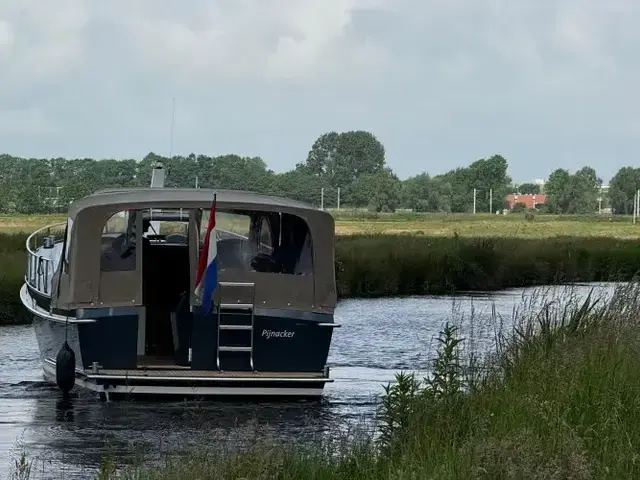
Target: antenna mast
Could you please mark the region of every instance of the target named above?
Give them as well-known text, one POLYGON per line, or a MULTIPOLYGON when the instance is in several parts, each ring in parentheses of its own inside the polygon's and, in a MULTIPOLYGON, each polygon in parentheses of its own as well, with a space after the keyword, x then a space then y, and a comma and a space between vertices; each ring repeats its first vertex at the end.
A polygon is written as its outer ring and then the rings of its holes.
POLYGON ((175 112, 175 97, 173 98, 172 107, 171 125, 170 134, 170 141, 169 156, 169 160, 171 160, 173 152, 173 140, 174 134, 175 112))

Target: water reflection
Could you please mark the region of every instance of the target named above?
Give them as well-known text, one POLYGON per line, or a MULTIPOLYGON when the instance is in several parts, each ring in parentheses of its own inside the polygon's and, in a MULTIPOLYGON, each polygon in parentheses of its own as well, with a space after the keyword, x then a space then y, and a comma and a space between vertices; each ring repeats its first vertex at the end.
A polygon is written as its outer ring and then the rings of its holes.
POLYGON ((56 415, 56 422, 73 422, 75 419, 73 404, 73 398, 68 395, 64 395, 56 401, 56 407, 55 411, 56 415))

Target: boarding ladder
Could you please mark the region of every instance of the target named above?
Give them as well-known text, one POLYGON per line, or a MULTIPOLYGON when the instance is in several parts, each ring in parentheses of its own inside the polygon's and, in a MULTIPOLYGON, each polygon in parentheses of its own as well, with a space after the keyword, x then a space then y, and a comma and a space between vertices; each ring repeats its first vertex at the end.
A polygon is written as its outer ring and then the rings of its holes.
POLYGON ((217 369, 221 371, 226 370, 254 371, 253 359, 254 329, 255 283, 251 282, 218 282, 219 302, 217 302, 217 338, 216 361, 217 369), (233 290, 232 294, 225 295, 225 290, 233 290), (231 302, 232 297, 235 301, 231 302))

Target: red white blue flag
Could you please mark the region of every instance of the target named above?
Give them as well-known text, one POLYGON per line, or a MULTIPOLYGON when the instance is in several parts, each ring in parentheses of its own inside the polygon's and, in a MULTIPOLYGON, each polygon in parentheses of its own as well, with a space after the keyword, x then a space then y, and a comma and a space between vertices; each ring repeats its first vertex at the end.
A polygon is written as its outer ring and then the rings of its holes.
POLYGON ((203 244, 200 254, 196 279, 196 285, 195 289, 196 295, 202 300, 202 309, 205 314, 211 312, 212 298, 218 282, 217 260, 216 219, 216 194, 214 196, 209 215, 208 225, 203 244))

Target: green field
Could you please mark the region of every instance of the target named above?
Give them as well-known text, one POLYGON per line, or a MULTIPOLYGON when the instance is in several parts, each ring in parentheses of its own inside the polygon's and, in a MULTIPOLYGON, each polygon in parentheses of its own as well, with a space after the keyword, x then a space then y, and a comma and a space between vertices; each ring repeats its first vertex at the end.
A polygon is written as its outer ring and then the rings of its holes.
POLYGON ((62 215, 0 215, 0 233, 30 233, 35 230, 50 224, 64 222, 66 217, 62 215))
POLYGON ((524 214, 493 215, 487 214, 417 214, 407 213, 385 214, 371 214, 364 212, 333 212, 336 219, 336 231, 338 235, 370 234, 374 235, 387 234, 408 234, 432 236, 452 236, 457 235, 465 237, 541 238, 559 236, 590 237, 606 237, 626 239, 640 238, 640 222, 634 225, 630 216, 619 216, 536 215, 533 219, 527 219, 524 214))

